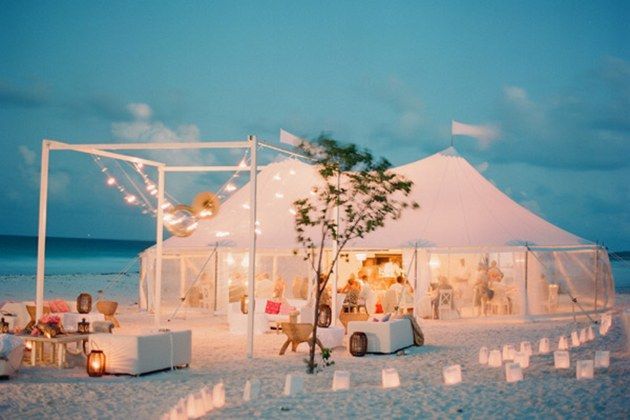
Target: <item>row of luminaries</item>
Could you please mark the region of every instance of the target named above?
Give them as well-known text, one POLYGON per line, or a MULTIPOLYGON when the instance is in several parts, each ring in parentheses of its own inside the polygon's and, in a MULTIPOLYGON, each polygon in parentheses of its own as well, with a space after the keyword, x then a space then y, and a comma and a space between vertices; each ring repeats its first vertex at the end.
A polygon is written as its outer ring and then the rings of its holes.
MULTIPOLYGON (((523 341, 520 345, 520 351, 516 351, 515 346, 508 344, 503 346, 502 350, 495 349, 489 351, 487 347, 482 347, 479 352, 479 364, 486 364, 491 367, 501 367, 504 361, 509 362, 505 366, 505 374, 507 382, 516 382, 523 379, 522 370, 530 366, 530 357, 533 353, 531 342, 523 341)), ((578 360, 576 366, 576 379, 588 379, 594 377, 594 368, 608 368, 610 359, 610 351, 595 351, 594 360, 578 360)), ((558 369, 570 369, 569 341, 565 335, 558 338, 558 349, 554 353, 554 367, 558 369)), ((572 348, 578 347, 582 344, 595 339, 595 335, 591 325, 579 331, 572 331, 570 336, 572 348)), ((461 382, 461 369, 458 364, 444 368, 443 372, 445 383, 450 384, 461 382)), ((606 335, 612 325, 612 318, 610 314, 602 314, 599 331, 601 336, 606 335)), ((550 339, 543 338, 539 341, 538 348, 539 354, 550 354, 550 339)))

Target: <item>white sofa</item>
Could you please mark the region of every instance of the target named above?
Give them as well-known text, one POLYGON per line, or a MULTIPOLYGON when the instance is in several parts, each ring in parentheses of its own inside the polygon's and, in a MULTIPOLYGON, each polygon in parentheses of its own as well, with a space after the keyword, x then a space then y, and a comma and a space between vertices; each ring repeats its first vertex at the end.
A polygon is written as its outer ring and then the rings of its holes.
POLYGON ((348 324, 348 336, 350 336, 355 332, 364 332, 367 337, 368 344, 367 353, 383 353, 388 354, 413 345, 413 333, 410 321, 407 319, 396 319, 385 322, 363 321, 350 321, 348 324))
POLYGON ((18 371, 21 365, 24 351, 24 346, 19 338, 9 335, 2 334, 0 337, 0 377, 10 377, 18 371))
MULTIPOLYGON (((287 299, 286 301, 299 312, 297 322, 302 323, 314 323, 314 307, 307 305, 307 300, 301 299, 287 299)), ((265 311, 268 299, 266 298, 255 298, 255 314, 257 314, 257 319, 261 319, 264 314, 268 323, 272 323, 274 325, 279 322, 289 322, 289 314, 266 314, 265 311)), ((240 327, 246 319, 247 315, 241 313, 240 308, 240 302, 233 302, 228 305, 228 311, 227 315, 230 331, 234 332, 241 331, 240 327)), ((257 327, 255 333, 261 333, 257 327)), ((256 326, 260 324, 255 322, 256 326)))
POLYGON ((168 369, 172 367, 179 367, 188 366, 191 362, 191 341, 192 335, 190 330, 159 332, 140 335, 126 335, 99 333, 90 335, 90 348, 102 350, 106 357, 105 368, 106 373, 113 374, 123 374, 138 375, 168 369))

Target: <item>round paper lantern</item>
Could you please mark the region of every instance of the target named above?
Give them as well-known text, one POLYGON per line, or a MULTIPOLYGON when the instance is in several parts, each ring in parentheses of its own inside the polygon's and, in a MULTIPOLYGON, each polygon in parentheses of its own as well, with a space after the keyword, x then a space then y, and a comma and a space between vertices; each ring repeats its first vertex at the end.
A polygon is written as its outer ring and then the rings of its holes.
POLYGON ((322 304, 324 305, 320 305, 317 323, 318 323, 318 327, 327 328, 331 325, 332 319, 332 314, 331 307, 326 304, 322 304))
POLYGON ((365 333, 361 332, 355 332, 350 336, 349 346, 349 350, 351 354, 355 357, 362 357, 366 354, 367 350, 367 337, 365 333))
POLYGON ((92 308, 92 298, 90 294, 88 293, 81 293, 77 298, 77 312, 82 314, 86 314, 90 312, 92 308))

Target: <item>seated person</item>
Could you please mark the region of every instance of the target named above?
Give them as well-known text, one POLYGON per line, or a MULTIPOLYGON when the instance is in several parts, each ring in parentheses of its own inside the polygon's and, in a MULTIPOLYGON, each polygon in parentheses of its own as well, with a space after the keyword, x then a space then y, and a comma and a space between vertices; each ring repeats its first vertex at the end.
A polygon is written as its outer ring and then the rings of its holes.
POLYGON ((284 298, 285 283, 284 279, 280 276, 276 276, 276 280, 274 283, 273 298, 278 299, 284 298))
POLYGON ((404 309, 409 309, 413 310, 413 289, 406 278, 400 274, 396 279, 396 282, 389 287, 396 292, 397 301, 396 307, 404 309))
POLYGON ((351 311, 356 310, 357 306, 361 289, 361 287, 355 279, 354 274, 352 274, 344 287, 338 290, 338 293, 344 293, 346 294, 343 305, 344 309, 351 311))
POLYGON ((499 282, 503 279, 504 275, 497 265, 497 261, 492 261, 487 271, 488 279, 490 283, 495 282, 499 282))
POLYGON ((269 277, 268 273, 262 273, 258 279, 256 285, 255 293, 255 297, 260 298, 269 298, 267 299, 273 298, 274 290, 274 284, 269 277))
POLYGON ((488 301, 492 299, 494 293, 489 287, 488 275, 484 272, 480 272, 474 285, 474 301, 475 315, 478 316, 481 314, 481 309, 488 301))

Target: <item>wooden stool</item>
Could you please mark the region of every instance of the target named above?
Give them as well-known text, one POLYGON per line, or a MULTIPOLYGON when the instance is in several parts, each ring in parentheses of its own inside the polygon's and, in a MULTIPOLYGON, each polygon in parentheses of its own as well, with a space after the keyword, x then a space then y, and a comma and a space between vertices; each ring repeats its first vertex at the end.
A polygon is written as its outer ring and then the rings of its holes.
POLYGON ((318 338, 314 344, 311 336, 313 325, 309 323, 281 323, 282 331, 287 335, 287 339, 281 348, 279 355, 284 355, 290 343, 293 352, 296 352, 298 345, 303 342, 308 342, 309 346, 318 345, 323 352, 323 345, 318 338))

